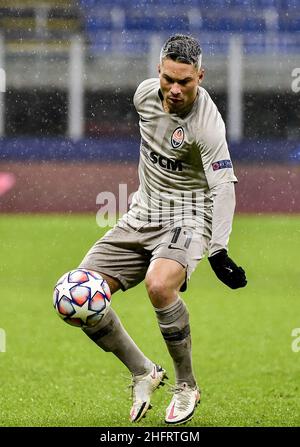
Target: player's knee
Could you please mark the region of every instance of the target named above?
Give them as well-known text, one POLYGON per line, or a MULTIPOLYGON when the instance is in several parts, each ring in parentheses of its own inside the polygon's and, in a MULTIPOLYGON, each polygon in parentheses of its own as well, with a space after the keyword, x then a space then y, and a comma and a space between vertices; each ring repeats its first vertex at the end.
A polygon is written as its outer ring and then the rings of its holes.
POLYGON ((169 304, 170 301, 172 301, 174 296, 176 296, 176 292, 171 289, 167 287, 166 282, 161 278, 156 276, 148 275, 145 279, 145 283, 147 291, 152 303, 155 307, 163 307, 169 304))
POLYGON ((150 297, 151 298, 155 298, 162 297, 166 292, 163 286, 163 285, 162 281, 155 279, 151 279, 151 278, 146 280, 146 287, 148 294, 150 297))

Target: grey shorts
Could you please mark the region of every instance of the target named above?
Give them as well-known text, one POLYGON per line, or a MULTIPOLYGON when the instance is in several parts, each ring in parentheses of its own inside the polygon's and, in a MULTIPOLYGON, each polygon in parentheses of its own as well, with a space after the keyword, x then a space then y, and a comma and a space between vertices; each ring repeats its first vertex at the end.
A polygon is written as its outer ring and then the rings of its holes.
MULTIPOLYGON (((121 219, 117 224, 95 243, 86 255, 78 267, 94 270, 101 273, 101 272, 117 279, 120 283, 122 290, 126 290, 138 284, 145 278, 147 270, 152 260, 159 258, 165 258, 177 261, 186 269, 186 277, 188 280, 198 263, 204 256, 208 248, 209 238, 197 232, 196 229, 189 226, 165 226, 155 227, 146 225, 138 229, 133 227, 125 220, 121 219)), ((187 280, 180 290, 182 291, 186 290, 187 284, 187 280)))

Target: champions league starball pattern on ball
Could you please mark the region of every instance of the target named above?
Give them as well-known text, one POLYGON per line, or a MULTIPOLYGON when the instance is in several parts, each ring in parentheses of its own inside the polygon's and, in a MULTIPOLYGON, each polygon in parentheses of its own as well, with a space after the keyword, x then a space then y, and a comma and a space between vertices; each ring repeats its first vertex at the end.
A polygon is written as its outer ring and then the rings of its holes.
POLYGON ((58 315, 68 324, 79 327, 91 327, 101 320, 111 303, 111 293, 108 285, 101 275, 93 271, 82 269, 76 269, 65 274, 60 278, 55 286, 53 294, 53 305, 58 315))

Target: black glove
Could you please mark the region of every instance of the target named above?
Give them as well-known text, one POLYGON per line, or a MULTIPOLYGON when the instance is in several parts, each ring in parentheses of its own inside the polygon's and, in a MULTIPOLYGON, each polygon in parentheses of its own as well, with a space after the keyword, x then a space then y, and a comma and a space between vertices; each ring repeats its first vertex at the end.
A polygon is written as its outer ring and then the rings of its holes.
POLYGON ((242 267, 237 266, 227 254, 227 250, 223 249, 208 258, 208 259, 212 268, 219 280, 220 280, 230 288, 235 289, 246 286, 247 282, 245 272, 242 267))

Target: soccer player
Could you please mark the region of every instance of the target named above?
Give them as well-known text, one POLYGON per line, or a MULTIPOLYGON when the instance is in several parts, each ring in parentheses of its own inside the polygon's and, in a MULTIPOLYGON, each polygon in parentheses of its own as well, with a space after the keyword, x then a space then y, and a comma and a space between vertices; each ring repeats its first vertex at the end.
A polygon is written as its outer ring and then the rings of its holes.
MULTIPOLYGON (((159 78, 145 80, 138 87, 134 96, 134 104, 139 115, 141 137, 139 171, 140 185, 133 198, 130 209, 104 237, 95 243, 83 260, 79 267, 99 272, 107 280, 112 294, 120 288, 124 291, 144 280, 149 297, 155 311, 160 330, 174 364, 176 383, 173 396, 166 411, 165 422, 171 424, 179 424, 191 419, 200 400, 200 393, 192 367, 191 336, 188 309, 179 294, 187 288, 187 282, 198 263, 207 252, 210 264, 217 277, 230 288, 234 289, 245 286, 247 282, 244 270, 233 262, 227 253, 235 205, 235 195, 234 184, 236 180, 226 141, 224 123, 216 106, 205 89, 200 87, 204 74, 201 64, 201 49, 196 39, 186 35, 174 35, 169 38, 162 47, 158 69, 159 78)), ((133 400, 130 416, 131 422, 138 422, 146 413, 150 405, 151 395, 166 377, 166 371, 147 357, 137 346, 125 330, 111 306, 100 323, 83 331, 103 350, 114 353, 130 370, 133 380, 133 400)))

